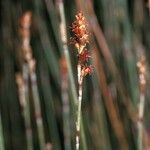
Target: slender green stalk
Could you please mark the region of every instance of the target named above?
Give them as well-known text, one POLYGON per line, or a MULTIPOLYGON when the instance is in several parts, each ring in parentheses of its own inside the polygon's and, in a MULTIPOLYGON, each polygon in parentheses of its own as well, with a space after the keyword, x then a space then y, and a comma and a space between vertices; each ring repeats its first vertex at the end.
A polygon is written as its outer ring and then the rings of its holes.
POLYGON ((79 63, 77 68, 78 72, 78 87, 79 85, 78 89, 79 87, 78 92, 78 98, 77 113, 76 128, 76 150, 79 150, 80 140, 80 130, 81 122, 80 124, 81 120, 81 111, 82 97, 82 91, 83 77, 81 75, 81 66, 79 63))
MULTIPOLYGON (((77 101, 78 99, 76 90, 75 83, 73 75, 72 67, 71 65, 70 58, 68 50, 64 50, 64 54, 66 58, 68 67, 68 71, 69 77, 70 82, 71 90, 73 97, 72 105, 76 107, 73 108, 76 108, 77 106, 78 101, 77 103, 77 101)), ((87 150, 87 143, 85 134, 84 125, 82 117, 82 113, 80 114, 81 116, 80 115, 81 119, 81 128, 82 126, 81 130, 82 128, 81 133, 81 140, 83 148, 83 150, 87 150)), ((72 111, 75 112, 75 110, 72 111)))
POLYGON ((71 133, 70 126, 71 128, 70 123, 70 111, 69 98, 68 91, 69 87, 68 82, 68 73, 67 69, 66 62, 65 58, 62 58, 60 63, 61 77, 61 89, 62 101, 63 109, 62 107, 63 111, 63 124, 64 140, 64 144, 65 150, 70 150, 71 148, 71 133))
POLYGON ((24 86, 24 90, 22 91, 23 93, 22 92, 22 97, 20 97, 20 101, 24 102, 22 101, 24 101, 23 99, 25 99, 25 103, 24 107, 23 108, 23 113, 25 121, 26 134, 27 142, 27 146, 28 150, 33 150, 33 136, 31 123, 30 112, 30 108, 29 93, 29 72, 27 64, 24 64, 23 67, 23 74, 24 86))
POLYGON ((150 0, 148 0, 147 4, 149 8, 149 16, 150 14, 150 0))
MULTIPOLYGON (((23 66, 26 70, 25 71, 25 75, 27 79, 28 80, 30 76, 31 83, 31 87, 33 99, 34 106, 35 112, 35 117, 37 126, 38 134, 40 149, 44 149, 45 147, 45 143, 44 130, 41 113, 40 102, 38 90, 37 84, 36 73, 35 74, 36 66, 36 62, 33 57, 32 54, 32 49, 30 45, 30 39, 31 31, 30 29, 32 21, 32 14, 30 11, 26 11, 20 19, 20 29, 19 31, 22 42, 22 51, 24 62, 25 65, 23 66)), ((30 112, 30 104, 28 101, 28 112, 30 112)), ((27 85, 27 89, 29 86, 30 85, 27 85)))
POLYGON ((30 73, 31 82, 32 90, 34 105, 35 111, 35 116, 37 127, 39 139, 39 143, 40 147, 41 150, 45 149, 45 141, 44 130, 42 117, 41 110, 39 95, 38 91, 37 82, 36 76, 35 72, 31 72, 33 73, 30 73))
POLYGON ((140 98, 139 96, 138 114, 138 120, 137 124, 138 128, 138 142, 137 140, 138 144, 137 142, 138 148, 138 150, 143 150, 144 148, 143 142, 144 140, 143 136, 144 134, 144 128, 143 124, 144 116, 144 110, 145 100, 145 96, 146 80, 146 71, 147 73, 146 66, 146 59, 143 51, 139 51, 144 49, 137 49, 137 55, 139 55, 139 59, 137 63, 138 70, 139 80, 140 98))
POLYGON ((75 104, 77 101, 77 94, 76 90, 75 83, 74 79, 73 74, 71 63, 70 57, 69 55, 69 51, 67 43, 68 43, 67 37, 66 24, 64 9, 64 6, 63 1, 59 0, 59 1, 56 0, 57 4, 58 2, 58 7, 60 18, 61 19, 60 22, 60 33, 63 46, 63 50, 64 54, 67 64, 68 71, 70 83, 72 91, 72 92, 74 99, 75 104))
POLYGON ((3 129, 2 125, 1 114, 0 115, 0 150, 5 150, 4 144, 3 133, 3 129))
POLYGON ((70 116, 70 111, 68 97, 68 93, 65 91, 64 90, 66 89, 62 90, 63 107, 63 121, 64 135, 64 140, 65 150, 70 150, 71 146, 71 137, 70 124, 69 120, 70 116))
POLYGON ((144 109, 145 99, 145 95, 141 93, 140 96, 139 106, 139 110, 138 117, 139 115, 138 126, 138 150, 144 150, 143 145, 143 121, 144 109))

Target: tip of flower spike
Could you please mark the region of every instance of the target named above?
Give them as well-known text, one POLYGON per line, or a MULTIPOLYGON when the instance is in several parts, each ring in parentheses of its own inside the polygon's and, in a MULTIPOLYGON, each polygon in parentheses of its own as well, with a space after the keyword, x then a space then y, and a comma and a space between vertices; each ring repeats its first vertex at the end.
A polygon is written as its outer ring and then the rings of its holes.
POLYGON ((89 42, 89 38, 88 25, 86 19, 83 14, 84 13, 80 12, 75 16, 76 20, 72 23, 72 27, 71 28, 74 35, 72 38, 74 41, 74 43, 78 43, 80 46, 78 47, 84 46, 85 48, 85 45, 89 42))
POLYGON ((80 18, 84 17, 83 12, 81 11, 76 14, 78 15, 75 15, 76 19, 80 19, 80 18))

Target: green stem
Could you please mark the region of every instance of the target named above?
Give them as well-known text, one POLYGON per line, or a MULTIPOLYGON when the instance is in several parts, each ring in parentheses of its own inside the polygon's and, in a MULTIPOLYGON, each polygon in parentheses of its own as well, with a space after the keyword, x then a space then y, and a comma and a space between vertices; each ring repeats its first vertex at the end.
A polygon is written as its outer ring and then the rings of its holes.
POLYGON ((143 150, 143 120, 144 110, 145 98, 144 94, 141 93, 140 96, 139 108, 139 112, 138 116, 139 114, 138 127, 138 150, 143 150))
POLYGON ((32 131, 31 124, 30 111, 29 92, 28 86, 29 78, 29 70, 27 65, 25 63, 23 66, 23 78, 25 83, 24 86, 24 91, 22 99, 24 101, 23 99, 25 99, 25 104, 23 109, 23 113, 25 122, 26 131, 27 145, 27 149, 29 150, 33 150, 33 142, 32 131))
POLYGON ((2 125, 1 114, 0 115, 0 150, 4 150, 5 149, 4 146, 3 133, 3 129, 2 125))
POLYGON ((31 84, 32 88, 33 97, 35 108, 35 115, 37 127, 39 139, 40 149, 43 150, 45 147, 45 141, 44 130, 42 117, 40 104, 39 94, 38 92, 37 81, 35 72, 32 72, 30 75, 32 86, 31 84))
POLYGON ((81 66, 82 65, 78 64, 78 69, 77 67, 78 71, 78 83, 79 87, 78 94, 78 98, 77 113, 76 128, 76 150, 79 150, 80 140, 80 133, 81 119, 81 111, 82 97, 82 91, 83 77, 81 75, 81 66))

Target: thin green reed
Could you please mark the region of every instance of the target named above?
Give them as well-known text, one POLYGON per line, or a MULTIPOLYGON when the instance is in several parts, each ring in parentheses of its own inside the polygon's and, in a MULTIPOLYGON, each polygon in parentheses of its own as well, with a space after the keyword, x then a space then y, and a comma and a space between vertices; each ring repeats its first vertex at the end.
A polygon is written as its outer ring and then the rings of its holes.
POLYGON ((3 128, 2 124, 1 115, 0 116, 0 148, 1 150, 5 150, 4 145, 4 141, 3 132, 3 128))

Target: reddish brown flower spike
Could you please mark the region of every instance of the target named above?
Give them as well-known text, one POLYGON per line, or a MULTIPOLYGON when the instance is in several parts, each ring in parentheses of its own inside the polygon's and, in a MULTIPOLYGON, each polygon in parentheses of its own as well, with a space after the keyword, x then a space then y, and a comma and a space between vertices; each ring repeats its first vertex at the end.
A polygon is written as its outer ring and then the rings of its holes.
POLYGON ((87 74, 91 74, 92 70, 92 67, 91 66, 87 66, 89 59, 92 56, 90 56, 88 51, 86 47, 87 43, 89 43, 89 38, 88 25, 86 19, 81 11, 80 13, 79 13, 75 16, 76 18, 74 22, 73 21, 72 26, 71 28, 74 36, 72 37, 71 38, 71 43, 77 48, 78 52, 78 63, 81 68, 81 76, 83 77, 87 75, 87 74))
POLYGON ((89 41, 89 33, 87 29, 87 22, 83 14, 84 13, 79 12, 81 13, 79 13, 76 15, 76 19, 72 24, 72 31, 74 34, 74 38, 73 36, 74 43, 78 43, 80 47, 80 45, 86 45, 89 41))

